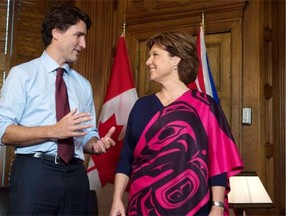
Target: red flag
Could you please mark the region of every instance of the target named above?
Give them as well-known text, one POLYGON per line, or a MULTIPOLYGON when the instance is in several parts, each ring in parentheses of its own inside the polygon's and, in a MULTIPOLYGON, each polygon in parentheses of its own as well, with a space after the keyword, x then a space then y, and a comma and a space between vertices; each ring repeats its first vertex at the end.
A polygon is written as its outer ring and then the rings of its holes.
POLYGON ((118 43, 109 81, 106 94, 99 119, 98 129, 101 137, 105 136, 108 131, 112 126, 116 126, 116 130, 112 137, 113 140, 116 141, 116 145, 110 148, 106 153, 99 156, 95 155, 91 155, 89 162, 87 171, 90 183, 90 189, 96 189, 98 178, 97 174, 98 172, 102 187, 104 187, 107 182, 114 184, 114 179, 115 171, 123 144, 123 141, 126 129, 129 114, 134 104, 138 97, 134 84, 127 51, 124 36, 121 36, 118 43))
POLYGON ((198 74, 196 80, 188 85, 189 88, 194 89, 198 89, 198 90, 207 94, 214 98, 214 99, 219 105, 219 100, 216 89, 213 79, 209 64, 204 37, 204 34, 202 26, 200 26, 200 30, 197 39, 196 44, 197 42, 197 53, 199 62, 198 67, 198 74))

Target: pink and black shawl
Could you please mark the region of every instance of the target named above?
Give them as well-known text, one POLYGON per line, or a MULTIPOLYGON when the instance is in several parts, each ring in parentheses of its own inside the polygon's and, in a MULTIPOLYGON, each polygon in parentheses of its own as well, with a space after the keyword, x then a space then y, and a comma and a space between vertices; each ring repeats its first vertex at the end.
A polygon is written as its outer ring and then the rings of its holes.
MULTIPOLYGON (((220 107, 208 96, 197 91, 191 91, 189 90, 175 101, 155 114, 145 128, 134 151, 134 156, 135 160, 133 164, 132 170, 130 193, 128 207, 127 211, 128 215, 195 215, 205 205, 211 201, 211 187, 209 184, 209 178, 223 173, 227 173, 227 178, 237 174, 244 168, 236 145, 234 141, 227 121, 220 107)), ((225 212, 227 213, 228 207, 228 203, 226 198, 225 203, 225 212)), ((229 182, 227 179, 226 196, 229 191, 229 182)))

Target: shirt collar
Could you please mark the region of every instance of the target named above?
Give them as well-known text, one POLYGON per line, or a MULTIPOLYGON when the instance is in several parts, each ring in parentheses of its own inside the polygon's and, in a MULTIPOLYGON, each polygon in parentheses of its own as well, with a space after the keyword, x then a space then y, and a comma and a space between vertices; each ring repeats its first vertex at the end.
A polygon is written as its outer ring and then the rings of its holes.
MULTIPOLYGON (((41 56, 42 57, 40 57, 43 64, 45 68, 48 73, 55 71, 58 67, 60 67, 57 62, 48 55, 46 51, 44 51, 41 56)), ((61 67, 64 68, 69 75, 70 68, 69 64, 65 63, 67 64, 65 64, 61 67)))

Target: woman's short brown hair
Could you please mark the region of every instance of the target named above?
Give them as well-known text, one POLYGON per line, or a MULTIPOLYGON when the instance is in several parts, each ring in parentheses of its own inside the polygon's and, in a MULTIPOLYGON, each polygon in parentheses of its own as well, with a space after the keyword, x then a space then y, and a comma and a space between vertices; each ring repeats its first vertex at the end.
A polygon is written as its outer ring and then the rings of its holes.
POLYGON ((194 39, 192 35, 187 33, 182 33, 164 32, 154 36, 147 41, 147 47, 150 51, 154 44, 161 47, 169 53, 171 57, 176 56, 182 58, 178 65, 178 72, 180 80, 186 84, 192 83, 196 79, 198 71, 198 61, 197 50, 194 39))

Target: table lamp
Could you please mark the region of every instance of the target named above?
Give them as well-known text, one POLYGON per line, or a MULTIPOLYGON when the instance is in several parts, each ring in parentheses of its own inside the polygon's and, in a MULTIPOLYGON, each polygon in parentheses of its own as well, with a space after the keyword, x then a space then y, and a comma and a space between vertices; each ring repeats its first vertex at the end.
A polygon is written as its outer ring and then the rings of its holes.
POLYGON ((231 190, 228 194, 228 200, 230 208, 234 209, 234 215, 246 215, 244 210, 248 208, 254 208, 273 207, 273 203, 262 183, 260 179, 255 172, 243 172, 235 176, 229 178, 230 186, 231 190))

